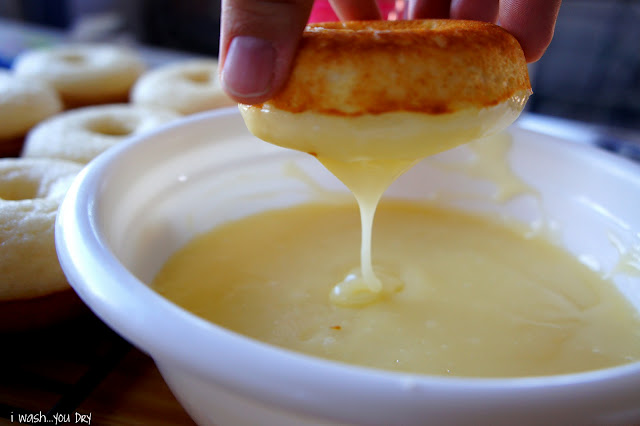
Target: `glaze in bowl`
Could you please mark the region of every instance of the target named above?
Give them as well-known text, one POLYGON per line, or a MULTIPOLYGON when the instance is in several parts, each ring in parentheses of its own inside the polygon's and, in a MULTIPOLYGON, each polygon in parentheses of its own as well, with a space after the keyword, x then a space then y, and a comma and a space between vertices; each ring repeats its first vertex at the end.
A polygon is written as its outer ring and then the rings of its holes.
MULTIPOLYGON (((115 147, 92 161, 75 181, 61 208, 56 226, 56 243, 62 267, 78 295, 104 322, 151 357, 179 401, 197 423, 221 425, 325 425, 329 424, 406 425, 435 424, 598 424, 607 425, 640 423, 640 362, 579 374, 503 379, 427 376, 383 371, 338 363, 289 351, 239 335, 204 320, 166 300, 147 285, 169 256, 193 237, 225 221, 268 209, 293 205, 331 194, 349 196, 345 189, 309 155, 273 146, 251 137, 236 109, 227 109, 189 117, 115 147)), ((425 160, 399 179, 384 196, 432 200, 460 208, 501 215, 517 221, 535 221, 543 209, 545 219, 556 225, 558 242, 573 254, 605 273, 616 268, 623 248, 637 247, 640 224, 640 166, 595 148, 521 129, 516 122, 508 131, 514 140, 506 158, 516 175, 539 193, 541 201, 525 196, 498 203, 490 196, 495 189, 491 184, 437 165, 440 161, 425 160), (611 235, 615 235, 618 246, 611 243, 611 235)), ((615 283, 636 309, 640 309, 640 272, 613 275, 615 283)), ((442 156, 466 155, 464 146, 442 156)))

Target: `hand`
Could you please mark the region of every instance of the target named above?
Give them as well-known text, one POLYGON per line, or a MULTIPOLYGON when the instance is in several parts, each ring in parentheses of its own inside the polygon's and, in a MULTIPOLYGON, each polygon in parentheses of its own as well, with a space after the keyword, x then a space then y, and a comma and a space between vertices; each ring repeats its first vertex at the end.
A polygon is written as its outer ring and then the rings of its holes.
POLYGON ((541 57, 550 43, 552 38, 561 0, 409 0, 408 19, 427 18, 442 18, 467 19, 498 23, 518 39, 523 49, 528 62, 535 62, 541 57))
MULTIPOLYGON (((221 81, 224 88, 233 99, 241 103, 254 104, 263 102, 273 96, 286 81, 294 54, 311 11, 313 0, 222 0, 221 39, 219 60, 221 81)), ((529 62, 534 62, 542 56, 552 39, 561 0, 408 0, 408 19, 436 18, 472 19, 498 23, 518 39, 529 62)), ((368 20, 382 18, 374 0, 329 0, 340 20, 368 20)))

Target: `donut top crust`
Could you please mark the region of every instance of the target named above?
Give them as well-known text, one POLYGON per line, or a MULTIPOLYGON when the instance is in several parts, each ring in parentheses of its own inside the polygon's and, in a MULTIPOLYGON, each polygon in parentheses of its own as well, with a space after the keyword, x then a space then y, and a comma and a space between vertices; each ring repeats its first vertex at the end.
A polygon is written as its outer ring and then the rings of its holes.
POLYGON ((302 37, 289 80, 280 92, 260 106, 279 109, 295 113, 309 111, 325 114, 355 116, 365 114, 378 114, 394 111, 404 111, 437 114, 451 113, 469 107, 482 108, 496 105, 514 96, 528 96, 531 92, 526 61, 520 44, 510 33, 496 25, 482 22, 459 20, 417 20, 413 21, 361 21, 322 23, 308 25, 302 37))

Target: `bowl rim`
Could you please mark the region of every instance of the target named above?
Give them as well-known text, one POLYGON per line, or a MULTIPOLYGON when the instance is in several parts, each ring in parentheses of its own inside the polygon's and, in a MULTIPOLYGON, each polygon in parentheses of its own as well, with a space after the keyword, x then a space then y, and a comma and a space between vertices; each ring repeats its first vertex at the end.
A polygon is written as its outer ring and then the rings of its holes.
MULTIPOLYGON (((396 372, 336 362, 267 344, 215 325, 179 307, 158 294, 130 273, 109 249, 100 229, 97 210, 99 196, 114 166, 132 151, 146 147, 157 135, 178 132, 187 127, 237 119, 240 115, 235 107, 192 115, 162 126, 151 132, 133 137, 102 154, 87 165, 75 180, 62 203, 55 225, 55 241, 61 265, 71 285, 93 312, 120 335, 151 356, 160 365, 170 362, 198 377, 217 383, 238 393, 289 408, 293 400, 297 409, 315 410, 313 400, 318 399, 339 401, 344 394, 357 394, 357 399, 368 402, 384 400, 383 407, 421 402, 427 394, 432 398, 461 398, 472 395, 477 399, 481 390, 486 399, 496 394, 533 398, 572 398, 571 393, 580 387, 583 391, 597 383, 617 388, 632 389, 640 384, 640 361, 598 370, 558 375, 508 378, 435 376, 396 372), (317 389, 338 389, 333 395, 317 389), (157 332, 150 334, 150 323, 157 332), (233 347, 233 356, 226 352, 233 347)), ((612 162, 618 171, 631 174, 640 188, 640 169, 636 163, 599 149, 555 138, 574 149, 588 153, 598 151, 597 161, 612 162)))

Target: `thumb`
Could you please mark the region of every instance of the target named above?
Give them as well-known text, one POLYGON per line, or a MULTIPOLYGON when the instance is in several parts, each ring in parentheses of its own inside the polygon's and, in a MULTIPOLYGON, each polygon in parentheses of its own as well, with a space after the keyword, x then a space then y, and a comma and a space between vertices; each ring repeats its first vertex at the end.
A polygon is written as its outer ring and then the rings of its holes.
POLYGON ((222 0, 221 33, 219 61, 221 84, 227 93, 238 102, 250 104, 261 103, 273 96, 285 82, 298 44, 310 14, 313 0, 222 0))

